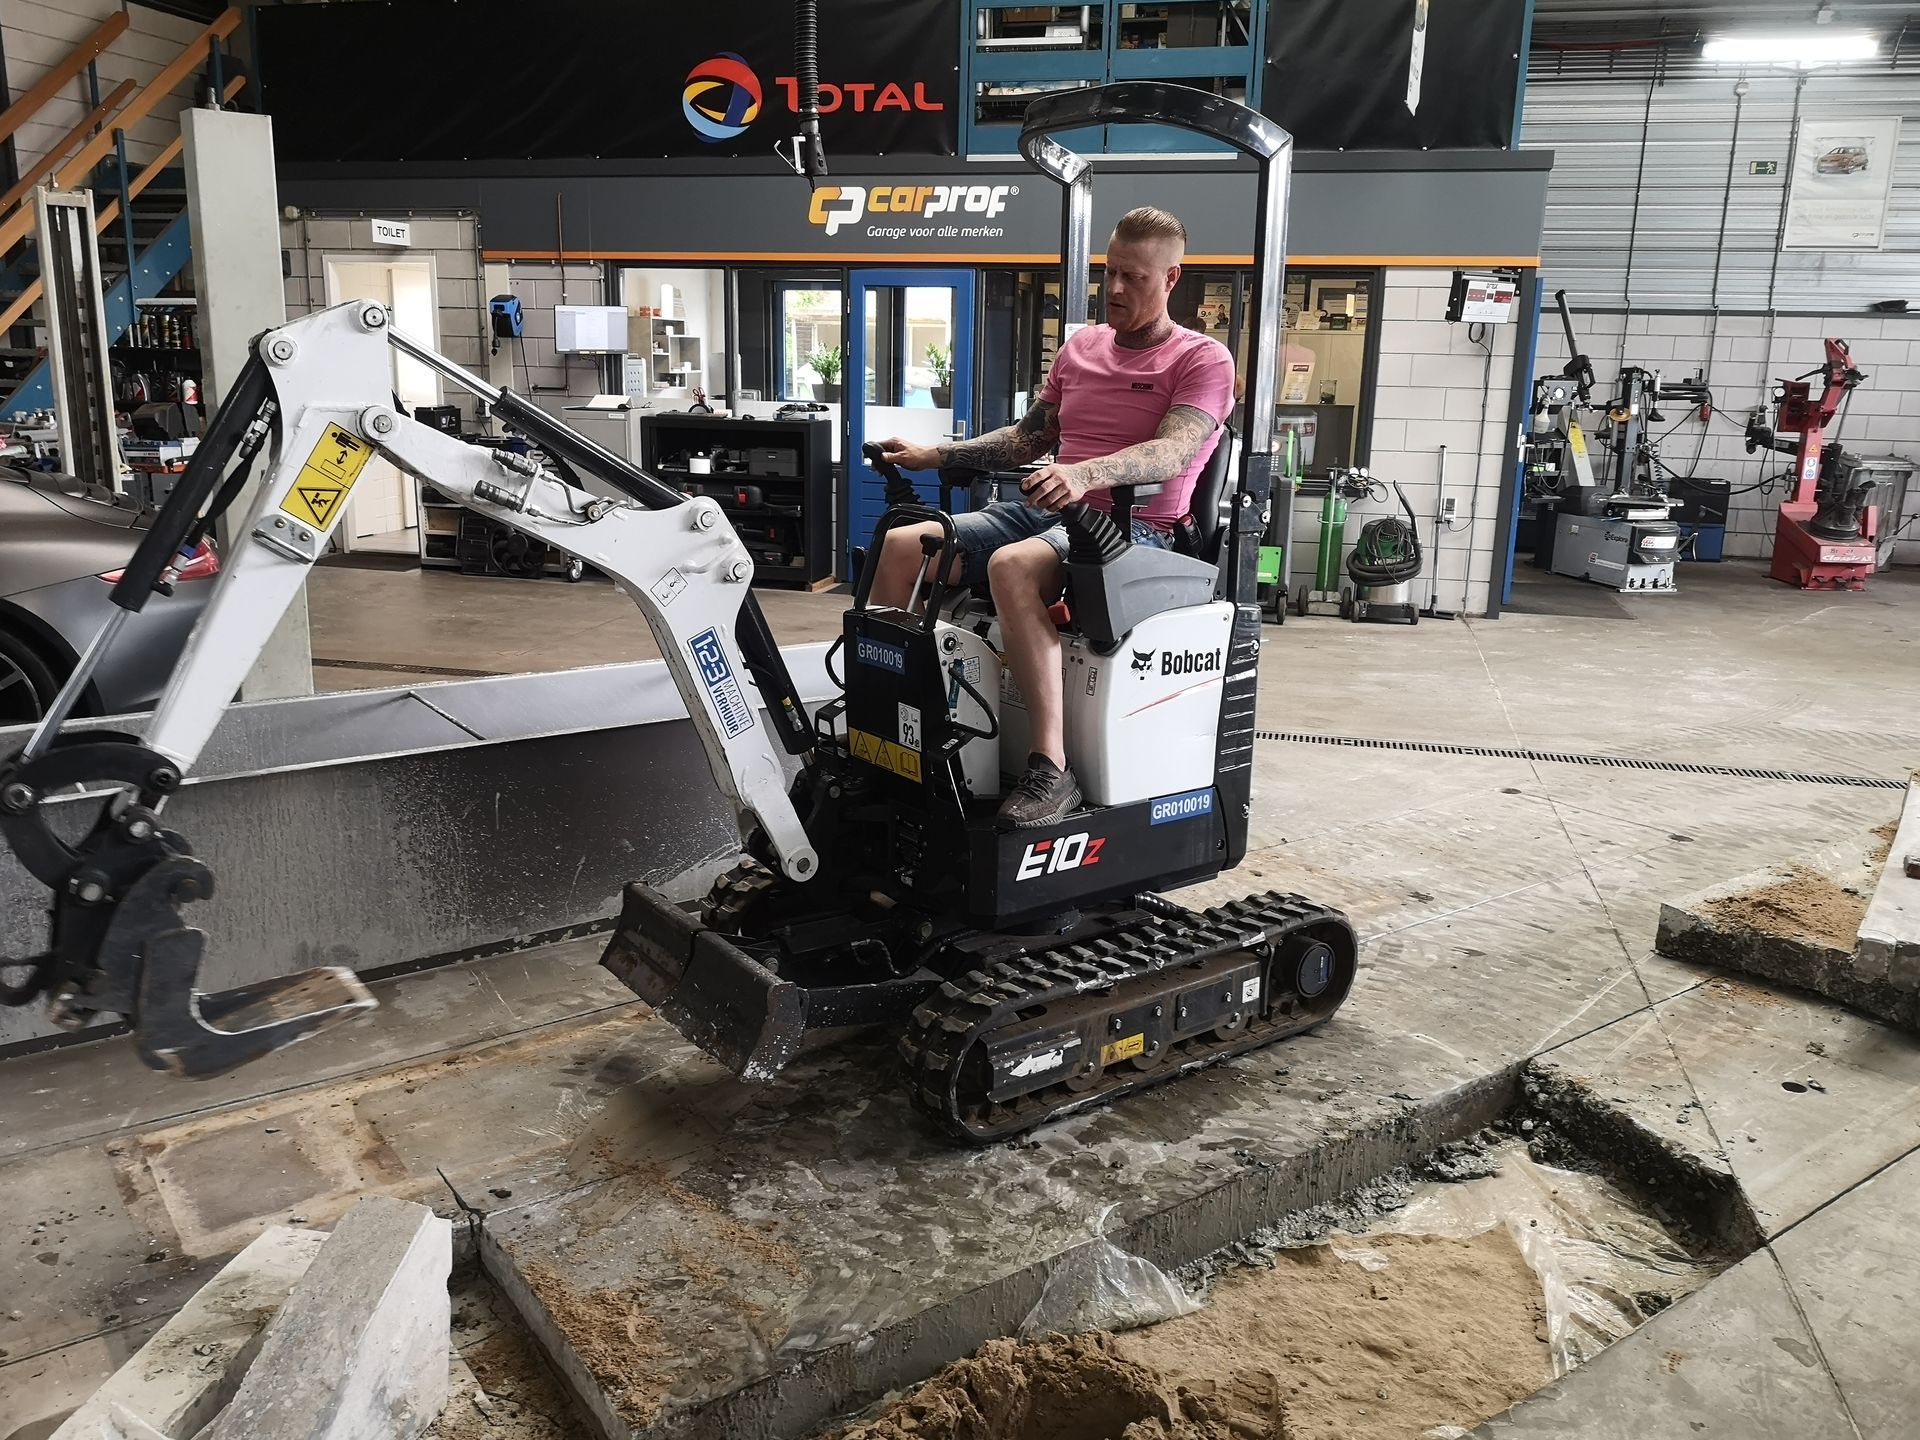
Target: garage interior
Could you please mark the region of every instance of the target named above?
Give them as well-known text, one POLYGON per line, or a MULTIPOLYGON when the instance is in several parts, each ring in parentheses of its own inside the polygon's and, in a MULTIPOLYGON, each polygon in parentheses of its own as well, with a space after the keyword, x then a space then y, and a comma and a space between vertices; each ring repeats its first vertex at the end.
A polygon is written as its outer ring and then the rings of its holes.
POLYGON ((567 0, 365 0, 249 5, 0 0, 0 306, 0 1440, 88 1437, 942 1437, 1886 1437, 1912 1433, 1910 1212, 1920 1187, 1920 314, 1920 39, 1893 3, 1227 0, 1034 6, 999 0, 724 0, 696 17, 567 0), (1061 466, 967 463, 1047 397, 1056 357, 1109 319, 1108 236, 1139 205, 1185 222, 1165 313, 1233 364, 1217 455, 1166 550, 1071 516, 1062 607, 1067 755, 1085 795, 1034 829, 994 819, 1026 757, 1029 702, 985 586, 911 614, 875 596, 877 526, 953 523, 1061 466), (951 446, 946 470, 893 467, 866 446, 951 446))

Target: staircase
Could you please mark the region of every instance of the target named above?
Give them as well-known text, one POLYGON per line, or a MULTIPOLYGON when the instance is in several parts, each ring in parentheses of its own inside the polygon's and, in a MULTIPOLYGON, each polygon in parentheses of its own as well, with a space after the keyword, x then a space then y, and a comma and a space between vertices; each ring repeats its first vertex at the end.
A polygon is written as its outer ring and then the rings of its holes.
POLYGON ((241 11, 228 8, 143 87, 128 81, 102 96, 96 61, 128 27, 125 13, 113 14, 0 115, 0 142, 76 80, 83 83, 92 111, 0 197, 0 421, 16 419, 51 404, 51 381, 45 354, 33 346, 32 314, 42 298, 33 238, 33 190, 39 183, 93 191, 108 335, 117 383, 145 375, 152 399, 176 398, 179 380, 199 377, 199 352, 190 342, 192 298, 173 289, 191 258, 184 178, 179 162, 183 141, 177 134, 146 166, 131 171, 126 157, 126 133, 181 87, 190 85, 201 104, 217 93, 225 104, 244 88, 244 77, 227 77, 222 44, 241 23, 241 11))

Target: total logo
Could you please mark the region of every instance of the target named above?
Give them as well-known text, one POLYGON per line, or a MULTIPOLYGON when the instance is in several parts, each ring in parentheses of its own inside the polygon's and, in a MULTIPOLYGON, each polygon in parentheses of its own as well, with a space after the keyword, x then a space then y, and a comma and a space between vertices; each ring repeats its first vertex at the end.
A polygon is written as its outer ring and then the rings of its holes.
POLYGON ((1088 832, 1077 832, 1063 837, 1042 839, 1029 843, 1024 851, 1014 879, 1018 882, 1097 865, 1105 837, 1094 837, 1088 832))
MULTIPOLYGON (((692 68, 683 87, 683 115, 696 133, 709 142, 727 141, 741 136, 761 112, 764 96, 761 80, 742 56, 735 52, 721 52, 692 68)), ((847 81, 839 84, 819 83, 818 102, 821 115, 846 109, 854 113, 898 111, 944 111, 944 103, 927 97, 923 82, 912 82, 910 88, 897 82, 847 81)), ((775 84, 783 90, 788 112, 797 114, 801 106, 798 77, 775 76, 775 84)))
POLYGON ((942 215, 973 215, 991 219, 1004 213, 1009 198, 1020 193, 1017 185, 960 185, 932 185, 820 186, 813 191, 808 213, 810 223, 823 226, 828 237, 871 214, 930 220, 942 215))
POLYGON ((703 139, 714 143, 739 137, 759 114, 763 98, 761 82, 739 53, 724 52, 698 64, 688 75, 683 92, 683 112, 689 124, 703 139))

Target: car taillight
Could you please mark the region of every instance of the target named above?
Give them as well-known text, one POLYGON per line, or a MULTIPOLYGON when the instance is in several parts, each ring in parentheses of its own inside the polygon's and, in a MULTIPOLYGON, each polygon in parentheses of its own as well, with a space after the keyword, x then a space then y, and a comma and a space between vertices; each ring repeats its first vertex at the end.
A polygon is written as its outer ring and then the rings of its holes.
MULTIPOLYGON (((211 578, 217 575, 220 569, 218 554, 211 540, 202 540, 190 551, 184 551, 170 574, 171 580, 198 580, 211 578)), ((117 569, 98 575, 99 579, 108 584, 115 584, 124 576, 124 570, 117 569)))
POLYGON ((220 567, 218 554, 211 540, 203 540, 190 552, 183 552, 184 563, 176 569, 175 576, 178 580, 198 580, 211 578, 219 573, 220 567))

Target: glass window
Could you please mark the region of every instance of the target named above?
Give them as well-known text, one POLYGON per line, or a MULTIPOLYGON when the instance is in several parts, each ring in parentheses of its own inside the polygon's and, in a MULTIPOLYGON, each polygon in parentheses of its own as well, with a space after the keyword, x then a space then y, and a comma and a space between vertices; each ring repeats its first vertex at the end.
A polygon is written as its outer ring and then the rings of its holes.
POLYGON ((1276 417, 1279 428, 1299 433, 1302 462, 1308 474, 1322 476, 1332 469, 1357 463, 1360 414, 1364 399, 1371 303, 1376 278, 1372 272, 1289 271, 1285 293, 1285 321, 1276 417))
POLYGON ((620 298, 629 315, 629 350, 625 373, 625 392, 634 397, 688 396, 695 387, 722 398, 727 394, 725 276, 722 270, 624 268, 620 277, 620 298))
POLYGON ((842 320, 845 293, 838 285, 820 286, 804 282, 783 282, 775 287, 775 327, 778 338, 777 400, 811 400, 839 402, 841 395, 843 357, 842 320))

